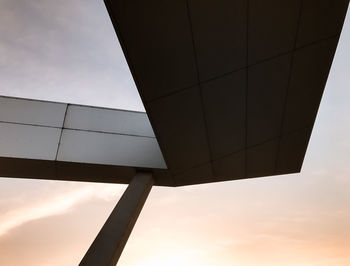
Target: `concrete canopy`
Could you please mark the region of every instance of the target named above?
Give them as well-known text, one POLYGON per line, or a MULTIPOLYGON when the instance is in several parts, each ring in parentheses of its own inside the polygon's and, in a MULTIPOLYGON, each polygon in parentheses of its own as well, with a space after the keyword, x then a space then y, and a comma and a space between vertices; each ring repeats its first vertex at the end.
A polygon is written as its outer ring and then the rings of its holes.
MULTIPOLYGON (((0 96, 0 176, 11 177, 98 182, 129 183, 138 169, 146 168, 159 169, 166 169, 166 166, 146 113, 62 103, 0 96)), ((162 179, 157 183, 162 184, 162 179)))
POLYGON ((146 1, 124 0, 104 0, 147 112, 143 113, 75 105, 0 97, 0 176, 117 183, 129 183, 138 170, 153 171, 154 185, 175 186, 293 173, 300 171, 347 10, 349 0, 266 0, 219 0, 215 1, 197 0, 158 0, 146 1))
POLYGON ((204 0, 148 1, 124 0, 105 0, 107 8, 166 162, 168 170, 158 171, 156 176, 172 179, 175 186, 300 172, 318 109, 341 31, 349 0, 270 0, 266 1, 252 0, 228 0, 208 1, 204 0))

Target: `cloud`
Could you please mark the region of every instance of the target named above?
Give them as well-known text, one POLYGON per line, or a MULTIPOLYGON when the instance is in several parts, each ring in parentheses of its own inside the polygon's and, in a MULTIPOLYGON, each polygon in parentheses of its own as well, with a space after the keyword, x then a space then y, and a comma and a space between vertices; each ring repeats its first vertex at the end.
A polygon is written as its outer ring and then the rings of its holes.
POLYGON ((87 0, 71 0, 51 1, 41 0, 35 1, 13 0, 3 0, 0 4, 0 77, 1 83, 0 94, 12 96, 93 105, 132 110, 144 111, 143 105, 138 93, 105 7, 103 1, 87 0))
POLYGON ((61 195, 43 200, 39 203, 18 208, 11 211, 7 212, 0 216, 0 237, 11 230, 28 222, 50 216, 61 214, 71 209, 75 205, 92 198, 96 198, 109 201, 121 196, 123 188, 120 185, 119 189, 114 185, 86 185, 77 189, 63 193, 61 195))

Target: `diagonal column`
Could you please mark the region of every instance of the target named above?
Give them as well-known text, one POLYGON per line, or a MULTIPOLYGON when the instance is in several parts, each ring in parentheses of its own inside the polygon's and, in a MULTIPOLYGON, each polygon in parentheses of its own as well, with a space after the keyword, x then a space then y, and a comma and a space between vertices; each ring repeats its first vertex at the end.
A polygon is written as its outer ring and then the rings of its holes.
POLYGON ((145 173, 141 172, 136 174, 114 209, 105 223, 97 236, 83 258, 79 265, 82 266, 115 266, 118 261, 121 254, 137 219, 140 213, 154 182, 151 173, 145 173))

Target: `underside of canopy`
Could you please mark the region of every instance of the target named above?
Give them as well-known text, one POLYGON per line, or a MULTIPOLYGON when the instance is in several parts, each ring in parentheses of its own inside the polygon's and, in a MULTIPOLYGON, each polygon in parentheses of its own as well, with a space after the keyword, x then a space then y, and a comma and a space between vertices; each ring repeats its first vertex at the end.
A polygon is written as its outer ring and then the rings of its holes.
POLYGON ((119 183, 129 183, 137 170, 152 171, 156 185, 177 186, 294 173, 300 171, 340 35, 349 0, 266 0, 220 0, 216 1, 190 0, 165 1, 105 0, 107 8, 147 113, 108 109, 77 105, 0 97, 0 176, 119 183))

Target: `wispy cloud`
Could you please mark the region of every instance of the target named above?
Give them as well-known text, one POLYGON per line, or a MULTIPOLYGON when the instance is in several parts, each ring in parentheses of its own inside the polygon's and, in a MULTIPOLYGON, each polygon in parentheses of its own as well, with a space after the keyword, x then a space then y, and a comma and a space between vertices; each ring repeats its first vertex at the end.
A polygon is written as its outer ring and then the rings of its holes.
POLYGON ((11 230, 28 222, 50 216, 62 214, 70 209, 75 205, 92 198, 97 198, 105 200, 112 200, 121 195, 123 188, 121 187, 117 188, 113 185, 87 185, 77 189, 68 191, 58 196, 50 198, 45 198, 41 203, 37 203, 18 208, 11 211, 7 212, 0 216, 0 237, 11 230))

